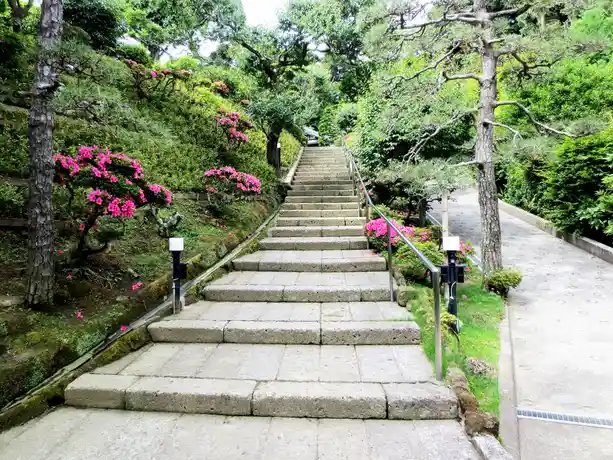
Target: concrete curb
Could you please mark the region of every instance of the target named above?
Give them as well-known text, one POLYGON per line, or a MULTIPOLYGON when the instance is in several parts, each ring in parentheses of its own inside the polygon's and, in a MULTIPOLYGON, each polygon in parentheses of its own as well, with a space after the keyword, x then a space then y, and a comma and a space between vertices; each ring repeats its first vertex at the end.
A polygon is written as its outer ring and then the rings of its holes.
POLYGON ((536 227, 557 238, 562 240, 599 258, 609 263, 613 264, 613 248, 588 238, 566 233, 558 230, 548 221, 542 218, 532 214, 522 209, 499 200, 499 205, 500 209, 524 222, 536 227))
POLYGON ((283 184, 290 186, 292 182, 299 164, 300 162, 305 149, 303 145, 300 149, 298 156, 289 172, 288 173, 283 181, 283 184))
POLYGON ((471 441, 478 453, 482 456, 484 460, 513 460, 513 458, 502 446, 495 437, 489 434, 482 434, 472 437, 471 441))

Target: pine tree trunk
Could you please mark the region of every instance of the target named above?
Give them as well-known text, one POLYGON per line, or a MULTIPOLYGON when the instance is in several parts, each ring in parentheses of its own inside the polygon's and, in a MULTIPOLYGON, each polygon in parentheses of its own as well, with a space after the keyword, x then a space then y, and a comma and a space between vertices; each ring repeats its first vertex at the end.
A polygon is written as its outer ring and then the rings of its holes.
POLYGON ((54 122, 51 104, 54 93, 59 83, 56 65, 56 49, 61 39, 63 12, 63 0, 43 0, 38 35, 38 58, 37 69, 31 91, 32 99, 29 121, 29 137, 30 167, 28 228, 29 232, 28 251, 28 279, 25 303, 38 309, 53 305, 54 283, 55 278, 53 244, 54 237, 52 197, 54 172, 53 149, 53 132, 54 122))
MULTIPOLYGON (((495 121, 494 109, 497 98, 497 56, 492 44, 487 43, 492 37, 492 24, 485 25, 481 51, 482 67, 482 75, 480 89, 480 105, 476 129, 477 133, 475 152, 476 159, 480 164, 477 174, 477 181, 481 219, 481 228, 482 234, 481 245, 483 269, 486 273, 502 268, 501 231, 493 160, 494 140, 494 126, 490 123, 495 121)), ((475 10, 486 12, 486 0, 475 0, 475 10)))
POLYGON ((280 151, 277 147, 280 137, 281 133, 272 127, 268 130, 267 153, 267 158, 268 164, 274 167, 277 174, 280 175, 281 162, 280 155, 280 151))

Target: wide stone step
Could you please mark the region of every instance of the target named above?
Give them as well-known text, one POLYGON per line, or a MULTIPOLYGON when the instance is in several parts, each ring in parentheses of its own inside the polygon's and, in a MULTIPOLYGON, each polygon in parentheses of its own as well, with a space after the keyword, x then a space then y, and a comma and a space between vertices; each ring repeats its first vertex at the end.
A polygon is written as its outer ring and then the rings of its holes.
POLYGON ((257 321, 320 322, 336 323, 343 322, 352 323, 385 321, 390 322, 399 321, 404 322, 413 320, 412 314, 404 308, 398 306, 396 302, 386 301, 364 302, 299 303, 293 302, 223 302, 199 301, 185 307, 181 312, 166 319, 170 321, 181 320, 222 321, 257 321))
POLYGON ((352 189, 342 190, 325 189, 313 190, 303 190, 289 189, 288 192, 288 196, 354 196, 354 192, 352 189))
POLYGON ((283 271, 306 272, 334 272, 385 271, 387 265, 385 259, 366 250, 345 250, 301 251, 291 250, 287 251, 265 250, 249 254, 237 259, 233 263, 235 269, 245 271, 283 271))
POLYGON ((78 409, 70 407, 60 407, 35 421, 1 435, 3 460, 99 459, 110 460, 201 460, 205 459, 242 460, 296 460, 387 459, 391 460, 408 459, 449 460, 451 452, 453 460, 481 460, 457 420, 430 420, 418 421, 396 420, 358 420, 232 416, 195 414, 151 413, 78 409))
POLYGON ((365 237, 361 236, 344 236, 340 237, 269 237, 260 241, 260 248, 263 250, 299 250, 303 251, 322 250, 367 249, 367 241, 365 237))
POLYGON ((456 418, 458 413, 457 399, 449 388, 432 382, 431 367, 419 346, 405 345, 368 346, 215 344, 199 344, 157 343, 89 374, 85 374, 70 384, 65 393, 67 405, 114 409, 207 414, 288 417, 374 419, 381 418, 412 420, 456 418))
POLYGON ((281 207, 282 209, 293 210, 332 210, 349 209, 353 209, 357 210, 360 208, 355 200, 343 203, 284 203, 281 207))
POLYGON ((357 197, 339 196, 333 196, 329 195, 321 196, 303 196, 290 196, 286 197, 286 203, 347 203, 352 201, 357 204, 358 200, 357 197))
POLYGON ((264 272, 236 271, 229 274, 211 283, 203 289, 203 295, 206 300, 231 302, 244 301, 269 302, 338 302, 381 301, 390 300, 390 293, 388 273, 384 271, 370 272, 327 273, 307 272, 264 272))
POLYGON ((300 179, 296 178, 292 181, 294 186, 299 185, 327 185, 331 184, 342 185, 348 185, 352 186, 353 182, 347 178, 346 180, 330 179, 326 180, 314 178, 312 179, 300 179))
MULTIPOLYGON (((354 217, 319 217, 321 218, 313 217, 309 218, 287 217, 278 217, 276 224, 279 227, 304 226, 363 226, 366 222, 366 218, 354 217)), ((342 248, 330 248, 333 249, 344 249, 342 248)), ((362 248, 354 248, 357 249, 364 249, 362 248)))
POLYGON ((289 227, 277 227, 271 228, 268 232, 268 236, 273 237, 311 237, 344 236, 364 236, 364 228, 360 226, 291 226, 289 227))
POLYGON ((359 209, 351 209, 329 210, 287 210, 283 209, 280 213, 280 217, 299 217, 303 218, 318 217, 360 217, 360 213, 359 209))
POLYGON ((351 183, 347 184, 336 184, 336 183, 308 185, 298 184, 294 183, 292 186, 292 190, 353 190, 353 187, 351 183))
POLYGON ((304 321, 300 322, 282 321, 253 321, 237 320, 233 321, 189 320, 169 320, 155 323, 148 328, 154 341, 159 342, 192 343, 233 343, 256 344, 291 344, 358 345, 415 345, 420 343, 420 329, 414 322, 389 321, 337 322, 304 321))
POLYGON ((350 174, 350 170, 345 168, 340 168, 331 166, 333 167, 306 167, 298 168, 297 172, 301 174, 309 175, 339 175, 343 174, 346 175, 346 179, 350 174))

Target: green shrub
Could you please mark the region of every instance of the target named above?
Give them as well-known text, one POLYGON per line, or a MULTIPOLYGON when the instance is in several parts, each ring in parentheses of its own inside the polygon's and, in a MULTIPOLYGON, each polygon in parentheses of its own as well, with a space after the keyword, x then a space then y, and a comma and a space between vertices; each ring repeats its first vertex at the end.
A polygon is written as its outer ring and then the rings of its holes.
POLYGON ((334 143, 336 139, 340 137, 342 133, 337 124, 337 114, 338 106, 328 106, 323 111, 318 124, 319 142, 320 145, 330 145, 334 143))
MULTIPOLYGON (((396 255, 396 261, 401 272, 406 280, 421 281, 428 279, 428 269, 408 245, 404 243, 400 243, 396 255)), ((438 266, 444 263, 444 256, 436 243, 430 241, 426 242, 415 242, 414 246, 424 254, 424 255, 433 265, 438 266)))
POLYGON ((281 160, 282 166, 290 168, 294 163, 298 156, 301 148, 301 143, 293 136, 286 131, 283 131, 280 137, 281 149, 281 160))
POLYGON ((551 168, 547 182, 548 188, 548 196, 551 206, 548 216, 556 228, 567 232, 585 234, 589 236, 594 236, 595 231, 604 232, 613 217, 613 213, 605 208, 601 208, 598 200, 605 188, 603 183, 613 170, 613 127, 594 135, 575 139, 568 139, 560 145, 556 152, 558 158, 551 168))
POLYGON ((118 57, 122 59, 128 59, 147 66, 151 65, 153 61, 148 52, 143 46, 137 45, 133 45, 123 44, 114 49, 114 54, 118 57))
POLYGON ((64 5, 64 20, 69 23, 84 30, 90 37, 92 47, 98 49, 113 48, 124 32, 124 28, 122 17, 121 5, 119 1, 115 0, 65 0, 64 5))
POLYGON ((404 219, 407 215, 394 210, 383 204, 377 204, 376 207, 372 209, 372 219, 375 219, 381 215, 381 213, 386 217, 396 221, 399 225, 404 225, 404 219), (376 210, 379 209, 380 213, 376 210))
POLYGON ((511 269, 502 269, 500 270, 494 271, 485 276, 484 281, 485 288, 491 291, 499 294, 503 296, 507 296, 510 288, 516 288, 521 283, 523 276, 519 270, 511 269))
POLYGON ((27 191, 26 187, 20 187, 0 182, 0 216, 5 217, 23 217, 26 210, 27 191))

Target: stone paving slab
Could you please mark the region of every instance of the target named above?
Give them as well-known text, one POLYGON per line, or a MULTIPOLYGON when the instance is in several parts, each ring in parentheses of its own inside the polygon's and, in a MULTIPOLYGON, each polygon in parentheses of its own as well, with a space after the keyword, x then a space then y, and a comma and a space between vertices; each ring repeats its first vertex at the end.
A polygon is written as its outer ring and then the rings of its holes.
POLYGON ((323 272, 337 272, 382 271, 386 270, 387 264, 384 258, 367 250, 333 250, 323 251, 319 250, 307 251, 289 251, 271 250, 267 251, 259 251, 236 259, 233 263, 235 270, 262 271, 323 272))
POLYGON ((344 345, 391 345, 400 344, 407 345, 420 344, 420 327, 412 321, 344 321, 338 322, 300 321, 294 322, 290 321, 240 320, 227 321, 175 320, 171 319, 155 323, 149 326, 149 331, 154 342, 187 343, 222 343, 275 344, 321 344, 344 345))
POLYGON ((346 203, 353 202, 357 203, 357 197, 345 196, 324 195, 320 196, 301 196, 288 196, 286 199, 286 203, 346 203))
POLYGON ((220 302, 200 301, 187 306, 178 314, 165 318, 164 321, 196 320, 205 321, 274 321, 278 322, 287 321, 291 322, 304 321, 348 322, 353 321, 413 321, 413 315, 395 302, 386 301, 374 302, 341 302, 325 303, 255 302, 220 302))
POLYGON ((268 237, 327 237, 350 236, 364 236, 364 228, 361 226, 303 226, 299 227, 293 226, 288 227, 274 227, 268 230, 268 237))
POLYGON ((347 209, 359 209, 358 203, 354 200, 346 203, 285 203, 280 207, 283 209, 299 209, 310 210, 308 209, 317 210, 324 210, 347 209))
POLYGON ((312 217, 360 217, 360 211, 357 209, 337 209, 333 210, 280 210, 280 217, 301 217, 305 218, 312 217))
POLYGON ((288 196, 295 197, 300 197, 323 196, 327 196, 348 197, 355 196, 354 191, 350 189, 342 190, 332 190, 327 188, 324 190, 300 190, 292 189, 288 190, 288 196))
MULTIPOLYGON (((308 218, 290 217, 278 217, 276 223, 277 227, 304 226, 326 227, 333 226, 359 226, 363 227, 366 223, 366 219, 363 217, 312 217, 308 218)), ((358 248, 362 250, 366 248, 358 248)))
POLYGON ((389 276, 387 272, 356 272, 340 273, 328 272, 324 273, 314 272, 232 272, 219 279, 212 282, 202 290, 206 300, 217 301, 224 301, 307 302, 378 301, 386 300, 390 296, 389 285, 389 276))
MULTIPOLYGON (((245 344, 197 344, 191 343, 177 344, 157 343, 124 369, 106 368, 106 377, 116 375, 123 378, 140 377, 178 377, 265 381, 306 381, 370 383, 417 383, 432 380, 432 366, 417 345, 297 345, 245 344)), ((96 380, 98 386, 125 389, 135 382, 120 380, 108 382, 96 380)), ((85 388, 98 389, 89 378, 81 380, 85 388)))
POLYGON ((299 380, 289 381, 254 381, 246 379, 229 379, 144 376, 136 378, 128 388, 113 384, 113 380, 124 379, 119 375, 84 374, 66 388, 67 404, 73 404, 73 393, 89 394, 89 399, 78 401, 90 408, 102 408, 100 394, 116 393, 115 399, 125 401, 124 410, 225 415, 248 415, 261 416, 360 419, 438 420, 457 418, 457 401, 452 390, 437 384, 425 383, 386 384, 363 382, 332 382, 299 380), (104 384, 98 384, 92 389, 89 385, 92 379, 104 380, 104 384))
MULTIPOLYGON (((273 237, 266 238, 260 241, 260 247, 265 250, 335 250, 366 249, 367 241, 366 237, 362 236, 343 236, 341 237, 273 237)), ((307 224, 308 220, 303 223, 307 224)))

